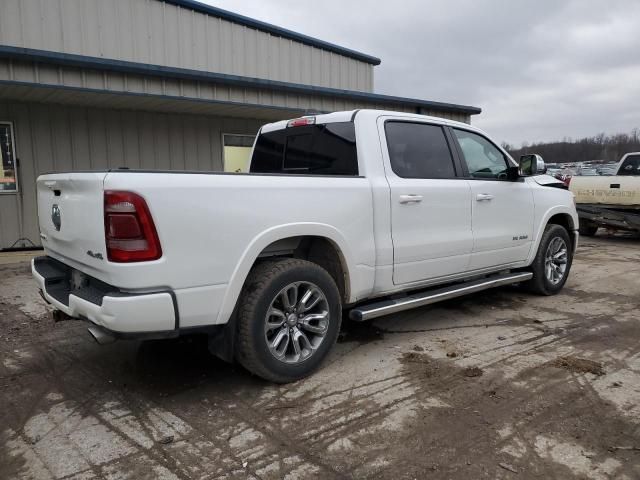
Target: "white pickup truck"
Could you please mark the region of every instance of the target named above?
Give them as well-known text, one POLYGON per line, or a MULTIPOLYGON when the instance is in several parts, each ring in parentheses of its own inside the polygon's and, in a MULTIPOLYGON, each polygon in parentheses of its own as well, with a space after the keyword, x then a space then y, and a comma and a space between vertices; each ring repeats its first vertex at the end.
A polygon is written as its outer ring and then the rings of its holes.
POLYGON ((594 236, 601 226, 610 230, 620 230, 640 233, 640 152, 632 152, 624 155, 618 163, 614 176, 574 176, 570 178, 569 189, 575 196, 580 223, 579 233, 584 236, 594 236))
POLYGON ((312 373, 326 357, 338 335, 344 309, 356 322, 501 285, 524 282, 533 291, 547 296, 557 293, 566 281, 578 239, 578 220, 572 194, 558 181, 544 174, 544 164, 537 155, 524 156, 519 165, 479 129, 457 122, 413 114, 362 110, 305 117, 263 125, 255 141, 249 174, 119 170, 46 174, 37 179, 38 207, 42 242, 46 255, 33 260, 32 271, 46 301, 54 306, 56 319, 78 318, 89 322, 89 330, 100 344, 115 338, 158 338, 202 331, 209 334, 210 351, 227 360, 235 359, 255 374, 275 382, 290 382, 312 373))

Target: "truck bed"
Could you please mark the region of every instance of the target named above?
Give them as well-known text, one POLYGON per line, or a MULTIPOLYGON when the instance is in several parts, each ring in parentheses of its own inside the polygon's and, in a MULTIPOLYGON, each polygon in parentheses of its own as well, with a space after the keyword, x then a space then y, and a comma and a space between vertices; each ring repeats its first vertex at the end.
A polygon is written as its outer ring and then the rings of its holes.
POLYGON ((570 191, 574 193, 577 204, 592 204, 623 206, 630 206, 640 208, 640 176, 621 176, 578 176, 572 177, 569 187, 570 191))
POLYGON ((127 292, 136 293, 170 290, 175 292, 178 303, 184 305, 183 326, 223 323, 229 313, 218 311, 216 307, 226 303, 223 299, 236 297, 242 284, 237 278, 244 279, 256 257, 284 231, 290 236, 308 234, 314 231, 340 245, 356 280, 362 278, 359 269, 369 269, 376 262, 373 235, 373 211, 370 184, 366 178, 358 177, 252 174, 233 174, 193 172, 153 172, 112 170, 101 172, 80 172, 43 175, 38 180, 38 202, 43 244, 47 255, 105 283, 127 292), (156 227, 163 253, 158 260, 136 263, 117 263, 106 261, 103 195, 106 191, 134 191, 145 199, 156 227), (58 211, 62 226, 56 228, 53 211, 58 211))

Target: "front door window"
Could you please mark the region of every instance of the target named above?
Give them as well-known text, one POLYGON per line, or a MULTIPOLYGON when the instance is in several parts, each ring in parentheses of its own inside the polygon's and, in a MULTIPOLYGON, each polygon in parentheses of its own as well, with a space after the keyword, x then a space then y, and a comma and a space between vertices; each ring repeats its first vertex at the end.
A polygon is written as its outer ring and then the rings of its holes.
POLYGON ((458 141, 471 177, 485 179, 506 179, 508 163, 505 157, 497 147, 480 135, 464 130, 453 129, 454 133, 458 141))

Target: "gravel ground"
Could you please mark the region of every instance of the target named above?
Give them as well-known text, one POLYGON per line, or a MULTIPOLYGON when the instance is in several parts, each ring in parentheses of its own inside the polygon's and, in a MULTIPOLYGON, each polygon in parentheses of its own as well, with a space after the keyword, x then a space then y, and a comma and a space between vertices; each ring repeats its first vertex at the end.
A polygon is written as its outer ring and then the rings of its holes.
POLYGON ((223 363, 207 354, 205 338, 194 336, 171 341, 119 342, 104 347, 94 344, 80 321, 53 325, 23 262, 0 265, 0 478, 71 478, 75 479, 210 478, 306 479, 311 478, 487 478, 640 479, 640 239, 604 236, 582 240, 568 285, 558 297, 534 297, 515 288, 496 290, 362 324, 345 323, 341 339, 324 368, 309 379, 280 387, 257 379, 239 367, 223 363))

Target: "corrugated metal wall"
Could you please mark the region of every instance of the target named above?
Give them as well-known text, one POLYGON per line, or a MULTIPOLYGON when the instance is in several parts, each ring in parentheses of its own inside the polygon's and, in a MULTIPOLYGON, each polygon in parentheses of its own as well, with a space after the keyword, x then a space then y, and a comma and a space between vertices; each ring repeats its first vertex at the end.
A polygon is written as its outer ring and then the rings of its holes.
MULTIPOLYGON (((109 92, 125 92, 133 94, 152 95, 202 101, 229 102, 244 104, 270 106, 302 110, 326 111, 347 110, 364 107, 375 108, 375 103, 359 102, 327 95, 322 96, 302 93, 291 93, 271 90, 266 88, 255 88, 223 85, 210 82, 180 79, 172 79, 91 69, 83 69, 0 58, 0 81, 10 81, 44 86, 98 90, 109 92)), ((412 107, 399 104, 393 107, 397 110, 416 111, 412 107)), ((77 95, 77 92, 69 91, 69 96, 77 95)))
MULTIPOLYGON (((336 111, 363 108, 380 109, 416 113, 416 107, 409 103, 384 103, 373 100, 356 100, 329 95, 275 91, 267 88, 230 86, 208 82, 180 79, 166 79, 157 77, 81 68, 60 66, 0 58, 0 82, 12 82, 23 86, 30 85, 56 88, 56 93, 44 89, 39 93, 33 92, 25 99, 31 101, 49 101, 63 103, 75 103, 81 101, 86 90, 128 94, 134 96, 141 96, 146 100, 124 96, 118 101, 112 97, 108 100, 109 106, 131 109, 140 102, 147 111, 167 104, 170 98, 182 101, 181 111, 193 113, 203 113, 213 109, 222 110, 225 103, 229 104, 229 112, 239 105, 262 107, 272 107, 299 112, 308 111, 336 111)), ((470 114, 421 107, 420 113, 470 123, 470 114)), ((5 87, 3 83, 0 87, 0 97, 15 98, 18 94, 5 87)), ((265 118, 258 107, 252 113, 246 112, 242 115, 265 118)), ((273 112, 268 112, 269 119, 273 118, 273 112)), ((288 118, 284 112, 281 118, 288 118)), ((232 113, 221 113, 228 116, 232 113)))
POLYGON ((14 194, 0 194, 0 248, 9 248, 19 237, 25 237, 39 245, 36 204, 35 179, 43 172, 109 168, 124 166, 134 168, 192 170, 222 170, 222 133, 255 134, 263 121, 235 118, 223 118, 184 114, 154 113, 16 102, 0 100, 0 121, 12 121, 15 129, 16 156, 19 160, 20 193, 14 194))
POLYGON ((373 66, 367 63, 184 8, 156 0, 0 0, 0 44, 14 46, 120 60, 261 78, 297 83, 371 92, 373 88, 373 66))

